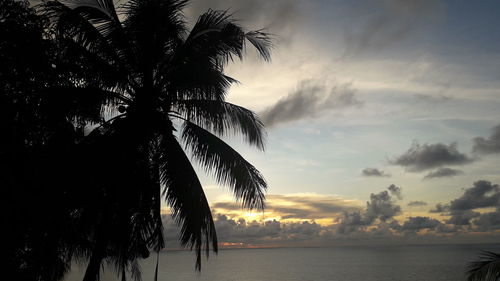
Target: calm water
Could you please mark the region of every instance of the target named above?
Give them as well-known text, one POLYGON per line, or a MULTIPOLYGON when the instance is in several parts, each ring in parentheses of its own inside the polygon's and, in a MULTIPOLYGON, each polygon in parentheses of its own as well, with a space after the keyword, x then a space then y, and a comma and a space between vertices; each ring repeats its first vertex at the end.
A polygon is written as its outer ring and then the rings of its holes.
MULTIPOLYGON (((494 245, 479 244, 481 245, 374 246, 345 246, 329 248, 294 248, 221 250, 218 256, 214 256, 202 263, 202 273, 194 273, 194 255, 189 252, 179 251, 163 253, 160 257, 160 266, 159 279, 181 281, 189 280, 202 281, 349 281, 447 281, 464 280, 464 270, 466 263, 474 259, 480 250, 500 251, 500 244, 494 245)), ((142 266, 144 281, 153 280, 155 260, 151 259, 144 262, 142 266)), ((75 269, 67 280, 81 280, 82 270, 75 269)), ((109 272, 101 280, 120 280, 109 272)))

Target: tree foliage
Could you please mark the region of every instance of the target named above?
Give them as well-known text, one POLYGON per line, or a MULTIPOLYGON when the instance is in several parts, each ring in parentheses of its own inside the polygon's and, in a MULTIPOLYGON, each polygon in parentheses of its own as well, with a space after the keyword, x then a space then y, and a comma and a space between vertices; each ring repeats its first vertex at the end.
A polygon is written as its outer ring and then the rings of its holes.
POLYGON ((487 251, 483 251, 478 260, 473 262, 469 263, 467 273, 467 281, 496 281, 500 280, 500 254, 487 251))
POLYGON ((264 60, 270 60, 270 36, 262 31, 246 31, 233 20, 227 12, 210 10, 201 15, 190 30, 181 11, 189 2, 184 0, 131 0, 118 7, 110 0, 73 0, 47 1, 37 7, 37 13, 24 2, 0 0, 0 31, 4 41, 0 42, 1 77, 0 129, 6 134, 1 138, 0 155, 3 217, 10 229, 7 256, 13 257, 9 262, 10 272, 27 280, 60 280, 74 261, 87 262, 84 280, 98 280, 103 264, 113 265, 122 277, 130 276, 140 280, 138 260, 165 247, 161 215, 162 202, 171 208, 172 215, 180 226, 180 243, 196 252, 196 268, 200 270, 202 249, 208 255, 210 249, 217 251, 217 238, 211 211, 191 160, 196 161, 221 184, 229 186, 243 206, 249 208, 263 208, 267 184, 260 172, 222 139, 230 135, 240 135, 243 140, 259 149, 264 149, 264 132, 262 123, 252 111, 225 101, 228 89, 236 80, 224 74, 224 67, 233 60, 243 58, 247 44, 253 45, 264 60))

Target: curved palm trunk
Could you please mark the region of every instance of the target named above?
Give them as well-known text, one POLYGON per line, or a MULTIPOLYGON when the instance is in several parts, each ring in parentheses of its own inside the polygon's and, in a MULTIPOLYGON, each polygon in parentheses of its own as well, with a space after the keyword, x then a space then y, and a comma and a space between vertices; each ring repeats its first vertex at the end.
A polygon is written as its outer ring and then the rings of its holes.
POLYGON ((96 243, 93 250, 84 276, 83 281, 97 281, 99 280, 101 265, 104 258, 105 258, 107 241, 107 240, 100 229, 100 232, 96 239, 96 243))

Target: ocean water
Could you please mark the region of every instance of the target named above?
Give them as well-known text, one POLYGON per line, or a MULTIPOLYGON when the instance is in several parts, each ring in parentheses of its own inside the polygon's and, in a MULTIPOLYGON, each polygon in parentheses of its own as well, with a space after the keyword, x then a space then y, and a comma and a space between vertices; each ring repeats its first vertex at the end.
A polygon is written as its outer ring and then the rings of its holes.
MULTIPOLYGON (((473 245, 417 245, 359 246, 342 246, 326 248, 284 248, 262 249, 243 249, 221 250, 218 255, 211 255, 209 260, 203 260, 201 274, 194 271, 194 254, 186 251, 174 251, 162 253, 160 259, 159 280, 192 281, 346 281, 457 281, 466 279, 464 273, 466 264, 477 257, 480 250, 500 251, 500 244, 477 244, 473 245)), ((148 259, 142 263, 143 281, 153 280, 156 259, 148 259)), ((76 266, 66 280, 82 280, 83 269, 76 266)), ((101 280, 121 280, 111 272, 106 272, 101 280)))

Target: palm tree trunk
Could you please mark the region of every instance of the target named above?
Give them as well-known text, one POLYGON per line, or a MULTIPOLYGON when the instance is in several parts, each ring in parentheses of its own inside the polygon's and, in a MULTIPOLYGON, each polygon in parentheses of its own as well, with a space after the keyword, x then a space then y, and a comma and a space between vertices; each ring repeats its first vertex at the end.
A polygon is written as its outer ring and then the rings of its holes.
POLYGON ((99 279, 100 272, 102 260, 105 258, 106 240, 103 235, 99 235, 94 248, 88 265, 84 276, 83 281, 98 281, 99 279))

